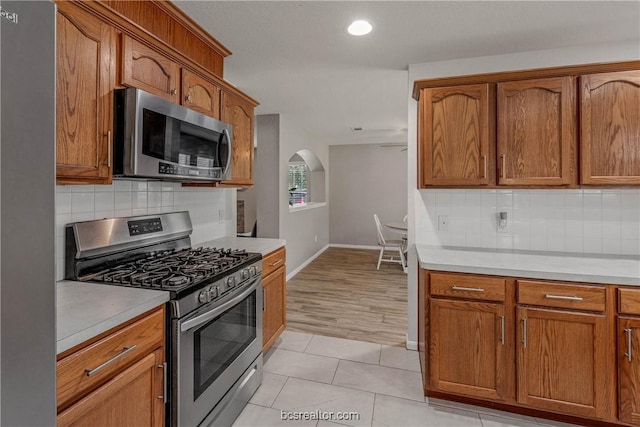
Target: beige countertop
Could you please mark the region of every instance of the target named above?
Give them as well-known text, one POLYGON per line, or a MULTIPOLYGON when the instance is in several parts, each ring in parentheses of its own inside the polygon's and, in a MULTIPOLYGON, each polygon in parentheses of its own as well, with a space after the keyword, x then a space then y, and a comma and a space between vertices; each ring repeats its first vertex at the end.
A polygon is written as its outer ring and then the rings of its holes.
POLYGON ((440 247, 424 245, 415 245, 421 269, 505 276, 596 283, 640 286, 640 257, 626 256, 580 254, 553 252, 515 251, 452 247, 440 247))
POLYGON ((193 246, 196 247, 211 247, 237 249, 244 249, 248 252, 255 252, 260 253, 264 256, 286 245, 286 241, 281 239, 261 238, 241 237, 229 236, 207 241, 193 246))
POLYGON ((69 281, 64 280, 56 283, 56 325, 57 355, 133 318, 165 303, 169 300, 169 292, 83 282, 69 281))

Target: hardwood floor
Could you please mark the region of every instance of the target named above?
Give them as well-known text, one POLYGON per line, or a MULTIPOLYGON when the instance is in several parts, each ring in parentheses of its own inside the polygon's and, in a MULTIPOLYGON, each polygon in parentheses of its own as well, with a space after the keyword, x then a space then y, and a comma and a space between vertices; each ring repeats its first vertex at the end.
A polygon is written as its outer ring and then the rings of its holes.
POLYGON ((405 346, 407 326, 407 277, 399 264, 382 263, 380 270, 375 270, 379 251, 337 248, 329 248, 287 283, 287 330, 313 333, 315 334, 397 346, 405 346))

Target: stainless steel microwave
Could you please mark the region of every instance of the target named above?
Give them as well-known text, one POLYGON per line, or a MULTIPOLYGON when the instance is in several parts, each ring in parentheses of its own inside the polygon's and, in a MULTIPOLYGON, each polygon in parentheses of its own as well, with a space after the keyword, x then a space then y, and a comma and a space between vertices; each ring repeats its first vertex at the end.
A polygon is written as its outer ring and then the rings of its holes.
POLYGON ((128 88, 115 90, 115 108, 114 166, 113 173, 114 177, 132 177, 191 182, 214 181, 228 180, 231 176, 231 168, 232 126, 207 116, 136 88, 128 88))

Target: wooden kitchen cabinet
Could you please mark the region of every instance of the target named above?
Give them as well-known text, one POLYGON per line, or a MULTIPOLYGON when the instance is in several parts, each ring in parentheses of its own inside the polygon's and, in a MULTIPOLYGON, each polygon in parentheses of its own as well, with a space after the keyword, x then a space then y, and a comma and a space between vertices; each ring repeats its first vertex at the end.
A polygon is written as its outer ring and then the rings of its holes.
POLYGON ((491 140, 493 133, 493 108, 489 84, 478 84, 422 89, 420 97, 418 118, 419 134, 418 155, 419 169, 419 188, 437 185, 489 185, 494 175, 494 144, 491 140))
POLYGON ((166 379, 165 350, 165 312, 163 306, 139 317, 133 321, 109 331, 96 341, 83 344, 62 355, 57 362, 57 390, 58 426, 76 425, 142 425, 163 426, 165 419, 165 384, 166 379))
POLYGON ((575 87, 575 78, 567 76, 554 78, 501 82, 497 84, 497 149, 498 185, 524 185, 565 186, 571 184, 577 184, 575 152, 576 148, 577 126, 575 87))
POLYGON ((253 185, 253 165, 254 143, 253 133, 254 129, 253 119, 255 104, 239 96, 228 91, 222 91, 222 102, 221 121, 233 125, 233 139, 232 150, 231 179, 222 183, 227 186, 246 187, 253 185))
POLYGON ((163 350, 159 349, 149 354, 139 361, 116 376, 107 383, 58 415, 57 425, 61 427, 86 425, 93 426, 164 426, 165 410, 163 401, 157 397, 163 395, 163 371, 157 367, 163 364, 164 357, 163 350))
POLYGON ((431 338, 430 353, 430 385, 441 391, 494 400, 501 400, 507 397, 507 366, 511 360, 506 343, 512 339, 505 335, 505 309, 503 304, 432 298, 429 305, 431 338))
POLYGON ((580 78, 581 97, 580 101, 581 127, 581 183, 586 184, 640 184, 640 70, 584 75, 580 78))
POLYGON ((113 130, 113 99, 112 90, 115 84, 115 54, 116 34, 112 27, 92 14, 69 2, 57 2, 56 31, 56 58, 56 168, 57 184, 107 184, 111 182, 111 151, 110 147, 113 130))
POLYGON ((607 417, 610 375, 607 360, 607 350, 610 346, 607 330, 607 318, 600 314, 526 307, 518 307, 517 312, 518 327, 517 334, 518 349, 517 354, 518 389, 518 402, 527 406, 544 410, 592 418, 603 418, 607 417))
POLYGON ((219 120, 220 118, 220 88, 209 81, 183 68, 182 73, 182 105, 188 108, 195 110, 219 120))
POLYGON ((180 65, 139 41, 123 33, 122 37, 121 62, 121 85, 135 87, 180 104, 180 65))
POLYGON ((264 301, 263 308, 263 352, 266 352, 280 335, 286 326, 286 255, 285 248, 281 248, 269 254, 263 258, 263 268, 262 272, 263 278, 264 301))
POLYGON ((640 289, 634 288, 618 288, 617 343, 618 389, 618 414, 620 421, 635 425, 640 425, 640 289))
POLYGON ((620 421, 634 425, 640 425, 640 317, 632 318, 622 317, 618 317, 617 325, 618 357, 618 382, 619 398, 618 407, 620 421))

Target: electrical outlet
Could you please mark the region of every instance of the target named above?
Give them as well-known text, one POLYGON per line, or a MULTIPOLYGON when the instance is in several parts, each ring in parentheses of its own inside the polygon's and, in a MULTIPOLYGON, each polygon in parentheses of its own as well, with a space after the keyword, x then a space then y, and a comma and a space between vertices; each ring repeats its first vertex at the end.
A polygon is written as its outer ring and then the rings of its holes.
POLYGON ((449 231, 449 220, 447 215, 439 215, 438 218, 438 230, 441 231, 449 231))
POLYGON ((219 209, 218 212, 218 219, 219 223, 223 223, 224 221, 224 211, 221 209, 219 209))
POLYGON ((314 239, 317 244, 318 241, 318 237, 319 236, 315 235, 314 239))

